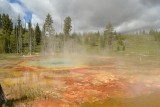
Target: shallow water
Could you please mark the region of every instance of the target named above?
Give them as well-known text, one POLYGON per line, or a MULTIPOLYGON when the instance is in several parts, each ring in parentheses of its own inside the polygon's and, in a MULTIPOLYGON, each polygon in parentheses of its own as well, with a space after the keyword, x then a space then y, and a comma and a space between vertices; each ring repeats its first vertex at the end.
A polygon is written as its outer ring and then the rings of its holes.
POLYGON ((39 62, 35 61, 31 61, 27 63, 29 64, 26 65, 32 66, 45 67, 76 67, 81 66, 81 64, 77 62, 73 61, 69 61, 57 60, 45 60, 43 61, 37 61, 39 62))

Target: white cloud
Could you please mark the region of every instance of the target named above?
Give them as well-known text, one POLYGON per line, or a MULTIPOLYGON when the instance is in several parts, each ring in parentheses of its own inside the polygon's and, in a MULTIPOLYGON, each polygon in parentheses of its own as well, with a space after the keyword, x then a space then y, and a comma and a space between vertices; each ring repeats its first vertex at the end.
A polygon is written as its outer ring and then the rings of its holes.
POLYGON ((11 3, 7 0, 0 0, 0 11, 1 15, 3 13, 9 14, 12 19, 14 24, 18 22, 17 21, 18 15, 20 15, 22 19, 23 25, 24 23, 23 18, 25 15, 25 9, 20 5, 16 3, 11 3))
POLYGON ((126 22, 123 23, 114 29, 118 32, 134 32, 134 31, 143 29, 145 26, 149 26, 149 23, 146 22, 142 20, 132 20, 134 21, 126 22))
POLYGON ((20 5, 16 3, 10 3, 10 5, 12 9, 16 14, 20 14, 21 16, 25 16, 25 9, 20 5))
POLYGON ((56 1, 57 0, 50 1, 52 0, 45 0, 41 1, 37 0, 31 0, 33 1, 29 0, 21 0, 21 1, 32 13, 32 22, 35 27, 36 23, 39 23, 40 27, 42 28, 43 25, 47 14, 50 13, 52 17, 53 21, 54 19, 54 24, 56 27, 55 29, 58 31, 60 31, 61 21, 62 20, 59 16, 55 8, 57 6, 55 6, 56 4, 52 1, 56 1))
MULTIPOLYGON (((156 29, 160 28, 159 24, 160 20, 159 12, 160 10, 160 4, 159 0, 117 0, 66 0, 20 0, 24 6, 28 9, 33 13, 33 17, 32 21, 34 25, 37 21, 40 25, 42 27, 44 21, 47 14, 49 13, 51 14, 53 18, 56 31, 61 31, 61 25, 63 21, 66 16, 71 16, 73 25, 72 26, 76 25, 75 26, 76 31, 96 31, 100 29, 103 29, 108 22, 112 22, 115 27, 115 29, 119 31, 120 32, 128 32, 133 31, 138 29, 136 28, 141 28, 146 29, 151 28, 155 26, 156 29)), ((18 13, 22 14, 22 17, 25 13, 24 12, 25 10, 19 5, 15 5, 13 3, 11 7, 10 5, 10 11, 13 7, 14 12, 12 13, 18 13)), ((4 0, 0 0, 0 1, 7 2, 4 0)), ((6 5, 5 8, 9 8, 6 5)))
POLYGON ((42 30, 43 23, 43 19, 42 19, 36 15, 34 14, 32 14, 32 18, 31 23, 32 21, 32 25, 35 29, 36 24, 38 23, 40 26, 42 30))

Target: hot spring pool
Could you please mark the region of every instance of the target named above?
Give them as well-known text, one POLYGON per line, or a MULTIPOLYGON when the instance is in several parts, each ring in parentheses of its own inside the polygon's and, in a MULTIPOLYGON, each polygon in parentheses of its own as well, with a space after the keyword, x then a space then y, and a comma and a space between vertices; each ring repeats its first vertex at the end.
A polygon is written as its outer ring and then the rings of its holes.
POLYGON ((71 60, 67 60, 55 59, 57 60, 53 59, 46 59, 44 60, 36 60, 30 61, 26 63, 25 62, 25 66, 35 67, 46 68, 55 68, 53 69, 60 68, 76 68, 80 67, 85 66, 82 62, 78 61, 71 60))

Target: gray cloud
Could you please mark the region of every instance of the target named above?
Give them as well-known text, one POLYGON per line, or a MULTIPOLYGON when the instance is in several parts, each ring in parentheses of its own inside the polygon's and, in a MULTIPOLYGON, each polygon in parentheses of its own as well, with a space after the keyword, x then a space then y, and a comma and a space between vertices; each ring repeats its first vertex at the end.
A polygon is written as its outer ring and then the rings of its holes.
POLYGON ((155 6, 159 6, 160 4, 160 0, 140 0, 141 3, 146 6, 150 6, 148 7, 153 6, 154 7, 155 6))
MULTIPOLYGON (((132 20, 134 17, 134 19, 138 18, 141 14, 140 13, 144 11, 144 10, 139 2, 140 1, 134 1, 128 0, 130 1, 122 0, 115 1, 111 0, 81 0, 77 1, 73 0, 60 0, 56 2, 56 7, 55 8, 59 16, 59 17, 63 18, 69 15, 70 16, 71 16, 75 24, 76 29, 81 30, 79 31, 98 30, 104 28, 105 26, 108 22, 112 22, 114 26, 117 26, 124 22, 132 20)), ((55 2, 52 2, 53 5, 55 2)))
POLYGON ((113 25, 118 32, 133 32, 138 30, 139 29, 146 29, 155 28, 159 29, 160 27, 160 17, 159 13, 160 9, 160 1, 158 0, 45 0, 41 1, 37 0, 20 0, 29 10, 33 12, 34 20, 35 23, 39 22, 42 27, 42 25, 44 20, 47 13, 50 13, 54 19, 55 25, 56 30, 59 31, 61 30, 61 24, 66 16, 71 16, 73 22, 73 26, 75 25, 76 32, 77 31, 92 31, 103 30, 106 25, 108 22, 112 22, 113 25))
MULTIPOLYGON (((57 7, 55 7, 58 14, 61 18, 66 16, 68 15, 72 17, 76 24, 76 29, 80 30, 81 31, 96 30, 103 29, 106 25, 108 22, 112 22, 113 26, 117 27, 118 29, 121 25, 125 25, 123 23, 129 24, 137 20, 141 20, 141 17, 145 16, 142 14, 144 13, 149 14, 147 13, 146 12, 146 8, 142 2, 138 0, 117 0, 119 1, 113 0, 81 0, 77 1, 73 0, 59 0, 56 4, 57 7)), ((120 32, 125 32, 129 31, 127 29, 123 29, 121 28, 120 32)), ((129 29, 131 29, 135 30, 134 26, 131 27, 134 27, 129 29)), ((148 16, 144 18, 144 19, 148 17, 148 16)))

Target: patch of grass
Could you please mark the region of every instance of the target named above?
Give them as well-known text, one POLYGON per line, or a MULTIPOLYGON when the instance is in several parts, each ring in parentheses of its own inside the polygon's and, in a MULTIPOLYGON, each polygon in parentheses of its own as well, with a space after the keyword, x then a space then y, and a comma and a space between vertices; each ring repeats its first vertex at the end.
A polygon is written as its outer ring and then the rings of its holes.
POLYGON ((39 86, 35 86, 31 84, 30 85, 22 82, 20 82, 18 83, 13 85, 9 87, 10 89, 10 93, 12 94, 11 97, 15 98, 13 99, 18 99, 25 98, 27 100, 34 100, 38 98, 44 97, 45 95, 43 92, 42 88, 39 86))
POLYGON ((2 105, 5 107, 14 107, 16 104, 29 101, 33 101, 37 99, 43 98, 47 98, 47 96, 45 92, 44 91, 41 86, 30 84, 22 82, 18 81, 20 82, 14 83, 10 81, 10 83, 8 80, 7 84, 5 84, 3 83, 5 94, 7 98, 7 102, 4 104, 2 105), (10 85, 7 85, 8 84, 10 85))
POLYGON ((21 56, 17 54, 0 54, 0 60, 2 60, 6 59, 4 60, 9 59, 17 59, 21 58, 21 56))
POLYGON ((160 42, 154 40, 154 37, 150 35, 126 35, 125 38, 126 38, 125 43, 126 48, 125 51, 117 51, 117 43, 115 40, 112 45, 113 46, 107 47, 106 47, 105 51, 105 55, 117 56, 121 55, 119 56, 128 55, 143 55, 158 56, 160 53, 160 42))

